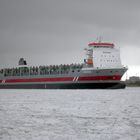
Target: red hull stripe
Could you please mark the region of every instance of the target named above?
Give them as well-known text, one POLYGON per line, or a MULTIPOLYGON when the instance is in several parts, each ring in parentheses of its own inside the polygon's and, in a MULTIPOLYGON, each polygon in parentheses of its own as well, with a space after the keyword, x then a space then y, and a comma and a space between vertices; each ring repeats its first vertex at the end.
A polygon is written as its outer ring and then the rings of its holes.
POLYGON ((7 83, 18 83, 25 82, 23 83, 28 82, 60 82, 64 81, 62 82, 68 81, 72 81, 73 79, 73 77, 62 77, 60 78, 39 78, 25 79, 9 79, 4 82, 7 83))
POLYGON ((120 80, 121 78, 122 77, 118 75, 116 76, 96 76, 92 77, 94 76, 90 77, 79 77, 78 81, 88 81, 101 80, 120 80))
MULTIPOLYGON (((0 80, 0 83, 19 83, 34 82, 65 82, 74 81, 72 80, 76 77, 59 77, 55 78, 40 78, 24 79, 14 79, 0 80)), ((86 76, 77 78, 77 81, 89 81, 104 80, 120 80, 121 78, 121 76, 117 75, 115 76, 92 76, 88 77, 86 76)))
POLYGON ((113 47, 115 45, 112 43, 98 43, 92 42, 94 43, 89 43, 88 46, 108 46, 113 47))

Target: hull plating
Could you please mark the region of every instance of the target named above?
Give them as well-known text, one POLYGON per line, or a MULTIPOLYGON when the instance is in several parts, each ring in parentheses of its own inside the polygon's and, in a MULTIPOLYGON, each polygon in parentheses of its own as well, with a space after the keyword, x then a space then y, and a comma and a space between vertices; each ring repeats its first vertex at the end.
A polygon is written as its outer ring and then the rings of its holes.
POLYGON ((29 84, 8 84, 0 85, 0 88, 3 89, 121 89, 125 88, 125 83, 121 81, 122 82, 105 82, 97 83, 99 82, 95 83, 97 82, 91 83, 55 83, 51 84, 45 83, 40 84, 36 83, 32 84, 33 83, 29 84))
POLYGON ((7 89, 5 88, 14 89, 107 89, 109 88, 114 89, 121 88, 125 88, 125 84, 124 83, 120 81, 123 74, 124 74, 125 70, 126 69, 109 69, 103 70, 99 69, 97 70, 85 71, 70 73, 72 74, 58 75, 46 75, 42 76, 38 75, 34 76, 27 76, 9 77, 4 77, 0 79, 0 88, 7 89))

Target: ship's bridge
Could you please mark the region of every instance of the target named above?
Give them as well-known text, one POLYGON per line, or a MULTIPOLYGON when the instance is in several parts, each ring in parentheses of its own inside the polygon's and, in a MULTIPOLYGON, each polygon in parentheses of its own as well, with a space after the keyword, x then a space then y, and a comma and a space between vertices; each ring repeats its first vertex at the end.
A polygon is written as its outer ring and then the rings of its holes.
POLYGON ((122 66, 120 58, 120 50, 118 48, 117 49, 113 43, 99 42, 93 42, 88 44, 89 48, 87 49, 86 50, 86 63, 88 67, 105 68, 122 67, 122 66))

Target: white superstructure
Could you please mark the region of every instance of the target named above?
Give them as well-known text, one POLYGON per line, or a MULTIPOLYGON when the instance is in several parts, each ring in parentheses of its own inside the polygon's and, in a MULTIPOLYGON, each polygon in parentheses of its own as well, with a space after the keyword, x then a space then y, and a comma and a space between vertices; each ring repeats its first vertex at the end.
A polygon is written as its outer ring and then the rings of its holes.
POLYGON ((98 68, 119 68, 123 67, 121 63, 120 56, 120 50, 118 48, 114 47, 114 44, 110 43, 104 43, 98 42, 100 43, 92 43, 88 44, 89 48, 85 51, 87 51, 86 55, 87 55, 86 59, 86 63, 91 67, 98 68))

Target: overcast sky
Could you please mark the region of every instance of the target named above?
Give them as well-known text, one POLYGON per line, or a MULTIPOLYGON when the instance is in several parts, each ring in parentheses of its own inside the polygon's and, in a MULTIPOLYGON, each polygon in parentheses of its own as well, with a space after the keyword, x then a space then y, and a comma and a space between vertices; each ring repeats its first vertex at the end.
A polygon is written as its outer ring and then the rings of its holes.
POLYGON ((119 48, 120 46, 122 63, 129 66, 140 66, 140 0, 0 0, 0 67, 7 67, 16 66, 20 57, 24 57, 27 61, 29 65, 37 65, 75 63, 79 63, 83 62, 84 54, 83 50, 87 45, 88 43, 96 40, 98 36, 102 36, 104 42, 112 42, 116 44, 119 48))

